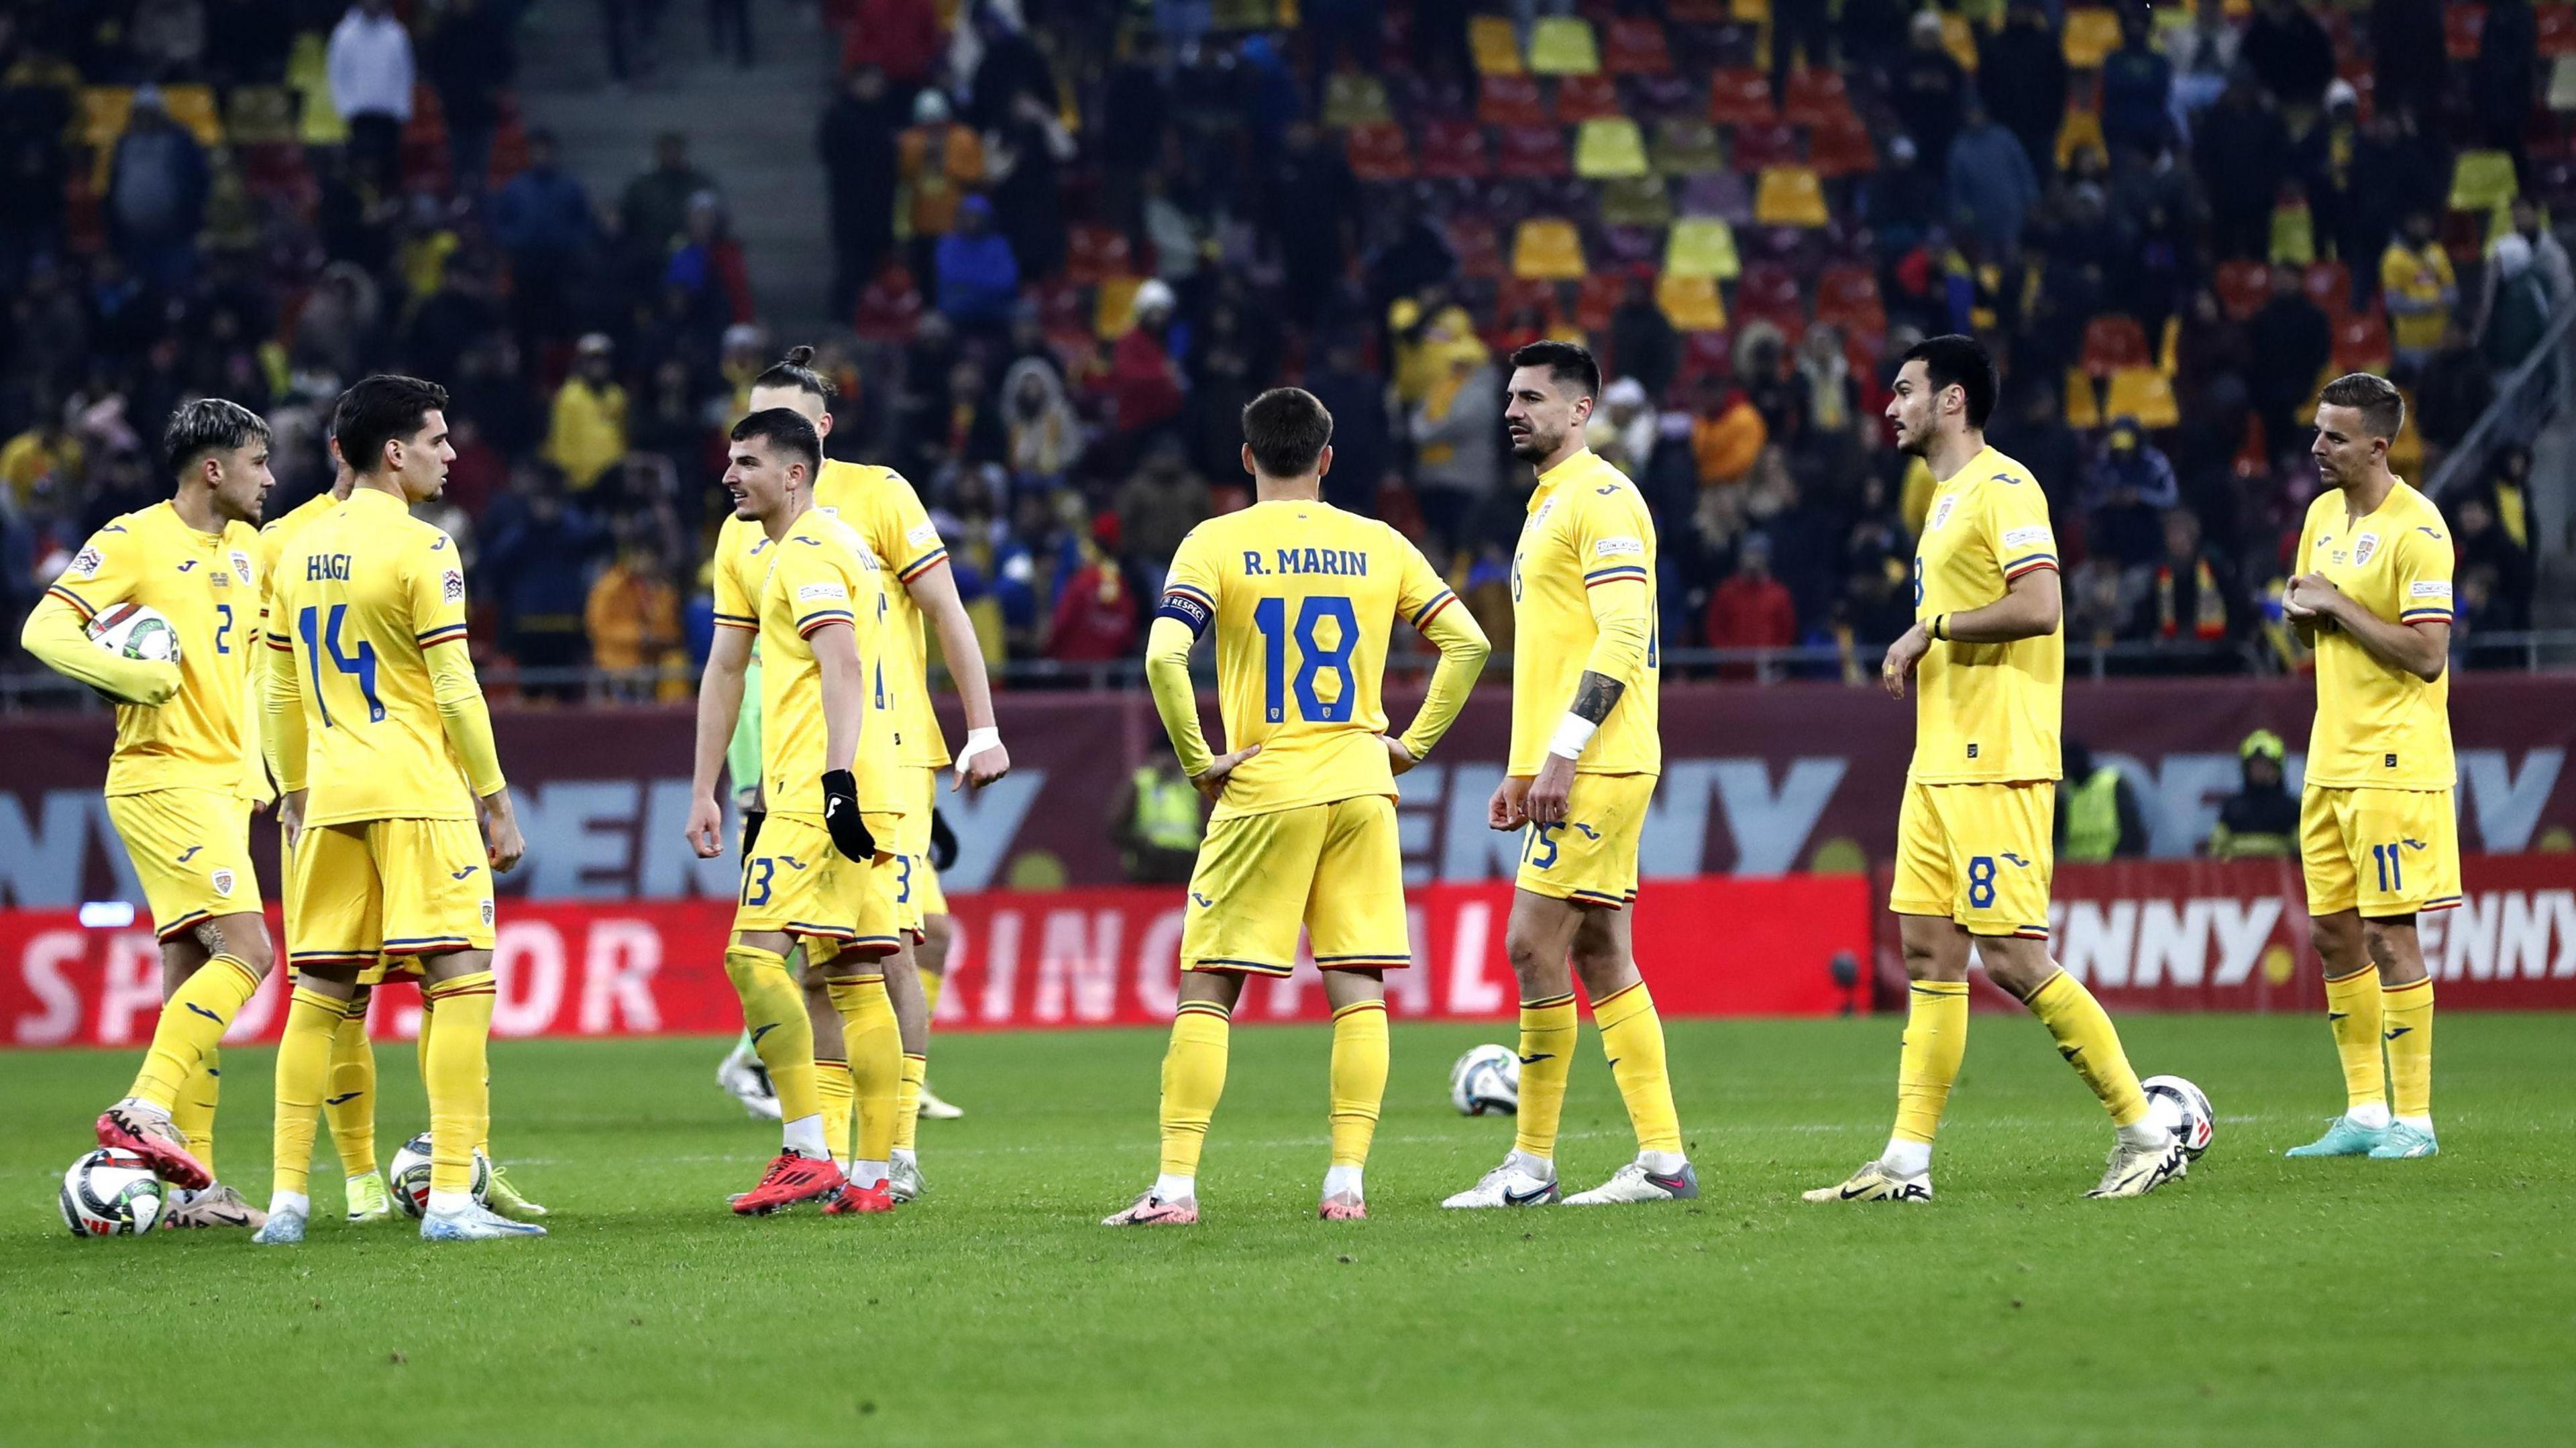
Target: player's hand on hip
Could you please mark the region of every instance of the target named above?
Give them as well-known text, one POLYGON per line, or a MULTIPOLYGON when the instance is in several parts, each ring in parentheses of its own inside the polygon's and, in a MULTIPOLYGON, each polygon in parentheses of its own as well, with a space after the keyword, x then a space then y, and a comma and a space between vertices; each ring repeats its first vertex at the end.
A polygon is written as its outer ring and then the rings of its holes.
POLYGON ((283 830, 286 847, 291 850, 296 846, 303 831, 309 792, 305 789, 281 793, 277 803, 277 819, 283 830))
POLYGON ((952 793, 968 788, 980 789, 1006 776, 1011 769, 1011 760, 1007 749, 997 737, 975 738, 977 731, 970 731, 969 741, 955 761, 955 776, 951 788, 952 793))
POLYGON ((1527 822, 1526 797, 1532 782, 1525 778, 1506 776, 1499 784, 1489 801, 1488 816, 1489 829, 1510 830, 1519 828, 1527 822))
POLYGON ((712 797, 701 797, 693 800, 684 833, 695 854, 700 858, 714 858, 722 853, 722 811, 712 797))
POLYGON ((1575 762, 1561 755, 1550 753, 1543 759, 1538 773, 1528 786, 1521 806, 1527 819, 1538 824, 1562 824, 1567 817, 1568 802, 1575 775, 1575 762))
POLYGON ((1411 769, 1419 762, 1402 740, 1394 736, 1380 736, 1388 754, 1391 773, 1400 777, 1411 769))
POLYGON ((873 860, 877 846, 863 819, 856 794, 854 776, 850 770, 833 770, 822 773, 820 781, 824 797, 824 823, 837 851, 852 862, 865 863, 873 860))
POLYGON ((1206 770, 1191 779, 1191 783, 1203 796, 1212 801, 1220 800, 1227 780, 1238 766, 1261 753, 1262 746, 1258 744, 1217 756, 1206 770))
POLYGON ((1931 638, 1925 626, 1919 622, 1912 626, 1889 647, 1883 659, 1881 673, 1882 686, 1892 698, 1901 700, 1906 696, 1906 682, 1928 649, 1931 638))

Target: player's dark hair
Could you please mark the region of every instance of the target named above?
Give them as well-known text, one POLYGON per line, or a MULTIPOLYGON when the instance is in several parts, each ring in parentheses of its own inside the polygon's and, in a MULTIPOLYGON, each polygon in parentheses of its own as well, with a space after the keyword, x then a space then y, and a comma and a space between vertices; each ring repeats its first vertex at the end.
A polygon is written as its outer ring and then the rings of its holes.
POLYGON ((771 408, 749 413, 732 428, 730 436, 736 442, 759 440, 773 450, 786 455, 790 460, 804 463, 809 484, 819 471, 821 464, 821 442, 818 432, 806 418, 791 409, 771 408))
POLYGON ((1975 338, 1959 334, 1946 334, 1922 339, 1907 350, 1900 362, 1922 361, 1925 366, 1926 377, 1935 395, 1951 386, 1961 386, 1965 394, 1967 426, 1982 431, 1991 414, 1998 390, 1997 372, 1991 354, 1975 338))
POLYGON ((2402 429, 2405 417, 2405 401, 2397 387, 2385 378, 2365 372, 2354 372, 2336 378, 2325 385, 2319 393, 2320 404, 2351 408, 2359 412, 2368 435, 2393 441, 2402 429))
POLYGON ((183 404, 170 416, 162 438, 163 454, 173 474, 186 473, 208 452, 237 450, 255 441, 266 442, 272 437, 270 427, 258 414, 235 402, 219 398, 203 398, 183 404))
POLYGON ((816 354, 814 347, 801 345, 790 349, 780 361, 767 368, 754 379, 753 388, 792 388, 829 400, 838 394, 835 384, 810 366, 816 354))
POLYGON ((1513 368, 1546 367, 1555 383, 1573 385, 1581 397, 1598 398, 1601 375, 1597 360, 1589 348, 1581 344, 1559 340, 1541 340, 1524 345, 1510 354, 1509 361, 1513 368))
POLYGON ((1318 398, 1300 387, 1279 387, 1264 392, 1243 408, 1241 420, 1245 440, 1262 475, 1275 478, 1298 478, 1314 471, 1333 434, 1334 419, 1318 398))
POLYGON ((364 378, 344 392, 335 407, 329 433, 339 441, 343 458, 357 474, 377 473, 384 467, 384 447, 388 441, 409 439, 420 431, 429 412, 446 408, 450 397, 443 387, 421 379, 395 374, 380 374, 364 378))

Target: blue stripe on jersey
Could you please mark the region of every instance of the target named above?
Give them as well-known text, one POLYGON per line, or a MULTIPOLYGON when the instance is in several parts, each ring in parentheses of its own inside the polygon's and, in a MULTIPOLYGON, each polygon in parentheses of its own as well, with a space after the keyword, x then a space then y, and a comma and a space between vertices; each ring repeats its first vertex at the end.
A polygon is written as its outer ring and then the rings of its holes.
POLYGON ((947 550, 943 546, 934 548, 898 571, 898 580, 907 583, 948 556, 947 550))
POLYGON ((854 624, 854 616, 849 610, 824 610, 807 616, 797 622, 796 627, 800 637, 805 637, 821 627, 836 623, 854 624))
POLYGON ((1455 599, 1454 591, 1444 588, 1440 593, 1427 602, 1415 612, 1411 619, 1412 624, 1418 628, 1424 624, 1447 603, 1455 599))

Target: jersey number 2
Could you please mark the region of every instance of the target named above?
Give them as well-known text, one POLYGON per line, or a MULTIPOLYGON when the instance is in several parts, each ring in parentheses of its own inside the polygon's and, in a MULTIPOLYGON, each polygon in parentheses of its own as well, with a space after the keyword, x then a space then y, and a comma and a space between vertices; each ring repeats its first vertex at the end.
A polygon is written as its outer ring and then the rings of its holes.
POLYGON ((341 639, 348 604, 331 604, 326 627, 320 623, 318 605, 301 609, 297 624, 310 664, 315 695, 325 728, 335 726, 323 696, 321 672, 322 656, 326 650, 338 671, 355 676, 369 712, 369 722, 382 722, 386 713, 376 693, 377 655, 372 643, 361 641, 354 653, 344 652, 341 639))
MULTIPOLYGON (((1293 630, 1301 661, 1292 682, 1303 721, 1338 724, 1349 720, 1356 702, 1351 659, 1358 637, 1353 600, 1343 596, 1309 596, 1302 601, 1293 630), (1335 698, 1323 701, 1315 692, 1316 674, 1329 667, 1339 679, 1335 698), (1336 643, 1327 650, 1317 642, 1317 626, 1328 617, 1337 624, 1336 643)), ((1284 599, 1273 597, 1260 600, 1254 611, 1254 622, 1262 636, 1264 651, 1264 710, 1266 723, 1283 723, 1289 681, 1286 658, 1289 630, 1284 599)))

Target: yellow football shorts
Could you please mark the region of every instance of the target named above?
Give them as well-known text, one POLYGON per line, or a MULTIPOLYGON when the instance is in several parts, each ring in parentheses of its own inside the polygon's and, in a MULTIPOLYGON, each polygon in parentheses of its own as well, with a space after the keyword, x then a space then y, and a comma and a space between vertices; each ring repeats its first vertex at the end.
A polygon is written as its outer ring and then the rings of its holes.
POLYGON ((2463 903, 2458 838, 2453 791, 2309 786, 2303 793, 2301 813, 2301 859, 2310 914, 2325 915, 2355 909, 2366 918, 2388 918, 2455 907, 2463 903))
MULTIPOLYGON (((296 949, 303 939, 301 920, 302 885, 294 848, 287 842, 285 828, 281 826, 279 832, 283 917, 290 978, 293 973, 296 949)), ((383 983, 389 971, 406 976, 417 976, 420 970, 415 958, 399 958, 389 961, 379 955, 376 961, 363 969, 358 978, 359 984, 371 987, 383 983)))
POLYGON ((1975 935, 2046 939, 2053 854, 2052 834, 2056 787, 2052 782, 1924 784, 1909 781, 1900 811, 1897 852, 1890 908, 1898 914, 1947 917, 1975 935))
POLYGON ((1646 811, 1659 777, 1651 774, 1577 774, 1568 799, 1568 818, 1563 824, 1527 824, 1515 884, 1522 890, 1587 905, 1621 908, 1636 899, 1640 840, 1646 811))
POLYGON ((156 935, 165 942, 212 918, 263 909, 247 843, 250 802, 211 790, 169 789, 106 797, 108 815, 131 860, 153 916, 156 935))
MULTIPOLYGON (((839 854, 819 816, 771 813, 763 824, 755 855, 746 858, 734 925, 735 933, 774 932, 830 941, 865 955, 886 955, 899 948, 898 923, 891 895, 880 886, 875 866, 848 861, 839 854)), ((890 839, 896 816, 866 815, 871 832, 879 840, 890 839)), ((831 956, 808 950, 809 959, 831 956)))
POLYGON ((1300 924, 1308 931, 1315 962, 1322 969, 1394 969, 1410 965, 1399 834, 1392 799, 1373 795, 1218 821, 1208 828, 1191 878, 1181 949, 1183 969, 1287 977, 1294 968, 1300 924))
POLYGON ((919 776, 910 787, 908 797, 920 800, 918 815, 907 815, 903 849, 916 858, 909 885, 913 910, 909 925, 919 937, 921 917, 949 914, 948 906, 936 868, 930 863, 931 817, 937 806, 940 789, 938 768, 926 766, 905 766, 906 773, 919 776))
POLYGON ((400 971, 406 958, 493 947, 495 936, 492 879, 480 827, 470 819, 383 819, 306 827, 292 856, 295 927, 290 937, 289 962, 296 966, 355 963, 372 968, 383 955, 400 971))

